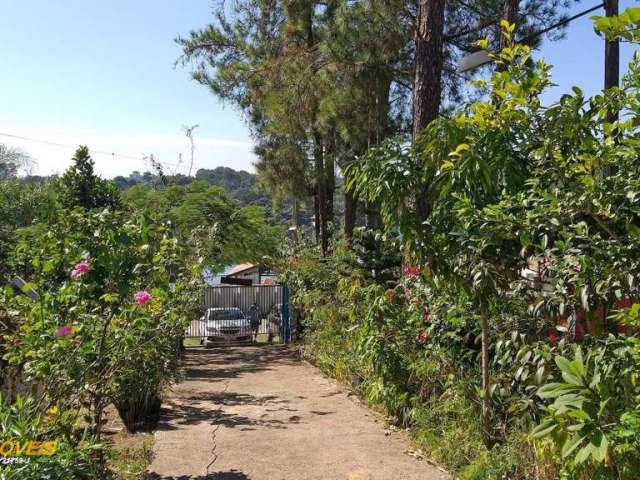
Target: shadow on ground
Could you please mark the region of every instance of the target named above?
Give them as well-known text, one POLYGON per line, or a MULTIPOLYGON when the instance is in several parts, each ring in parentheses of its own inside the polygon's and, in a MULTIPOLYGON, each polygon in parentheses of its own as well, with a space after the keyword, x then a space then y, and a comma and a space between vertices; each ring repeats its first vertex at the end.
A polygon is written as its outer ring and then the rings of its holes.
MULTIPOLYGON (((164 405, 161 412, 161 421, 156 428, 161 431, 176 430, 191 425, 199 424, 203 422, 248 431, 260 428, 283 429, 289 424, 301 424, 301 417, 296 414, 297 410, 290 407, 290 401, 271 395, 254 396, 250 394, 222 391, 214 392, 181 389, 174 392, 173 398, 164 405), (268 413, 283 412, 287 418, 279 419, 253 418, 224 411, 226 406, 263 406, 268 413)), ((285 346, 250 346, 245 348, 203 347, 190 348, 185 363, 186 380, 195 381, 216 381, 230 379, 246 374, 269 370, 277 366, 296 363, 295 354, 285 346)), ((316 415, 324 415, 335 412, 311 412, 316 415)))
POLYGON ((249 346, 242 348, 216 347, 201 347, 189 348, 189 354, 184 365, 187 379, 196 380, 218 381, 236 378, 247 374, 270 370, 277 365, 290 364, 296 362, 295 353, 285 346, 273 346, 249 346), (217 367, 212 369, 211 365, 217 367))
POLYGON ((216 472, 209 474, 195 476, 191 475, 171 476, 161 476, 155 473, 149 473, 145 480, 250 480, 250 477, 242 472, 234 469, 230 469, 232 470, 216 472))

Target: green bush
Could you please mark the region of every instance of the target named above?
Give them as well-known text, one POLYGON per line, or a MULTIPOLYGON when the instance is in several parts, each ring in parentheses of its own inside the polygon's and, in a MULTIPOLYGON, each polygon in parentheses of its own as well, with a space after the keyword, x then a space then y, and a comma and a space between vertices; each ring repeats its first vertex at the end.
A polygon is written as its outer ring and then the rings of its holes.
POLYGON ((32 397, 18 397, 11 403, 0 396, 0 461, 5 462, 0 468, 0 479, 40 480, 44 478, 59 479, 87 479, 104 478, 100 463, 95 461, 96 452, 99 447, 92 436, 85 429, 68 429, 68 415, 73 416, 73 412, 66 412, 55 407, 46 410, 32 397))
POLYGON ((572 360, 559 355, 554 358, 563 381, 546 383, 536 393, 543 400, 554 400, 544 408, 548 414, 532 432, 533 438, 550 436, 557 445, 561 456, 566 462, 564 470, 578 474, 585 472, 605 478, 634 479, 640 471, 640 346, 640 340, 634 337, 611 337, 587 349, 583 356, 583 348, 575 347, 572 360))
MULTIPOLYGON (((31 230, 15 249, 14 265, 24 271, 32 282, 26 288, 39 291, 40 301, 34 301, 5 289, 7 314, 11 315, 12 331, 5 335, 5 360, 22 370, 24 381, 38 386, 44 391, 43 402, 76 414, 68 419, 71 424, 78 422, 99 442, 104 419, 104 410, 109 403, 115 404, 126 427, 131 431, 148 426, 157 418, 162 395, 169 384, 179 378, 179 354, 186 318, 194 298, 192 272, 187 268, 182 250, 166 225, 155 222, 146 215, 132 221, 121 211, 76 209, 64 212, 46 229, 31 230)), ((99 464, 105 460, 102 454, 97 457, 99 464)))
MULTIPOLYGON (((435 460, 446 465, 465 479, 527 479, 535 475, 543 479, 564 478, 580 478, 584 470, 564 468, 562 456, 549 439, 536 439, 528 434, 546 413, 545 403, 537 394, 542 386, 561 378, 562 371, 555 362, 556 357, 569 355, 574 345, 564 339, 547 338, 548 320, 529 317, 526 302, 514 298, 504 304, 498 321, 493 323, 490 348, 492 385, 490 403, 495 445, 489 450, 483 441, 483 430, 479 415, 481 392, 479 378, 480 330, 468 297, 453 289, 444 289, 415 274, 396 280, 394 289, 377 284, 371 277, 366 277, 346 253, 338 250, 323 259, 316 250, 302 248, 289 257, 288 278, 297 280, 292 283, 294 305, 299 312, 305 313, 303 345, 305 356, 330 375, 348 383, 368 401, 384 411, 393 422, 410 428, 415 442, 435 460), (326 272, 320 277, 314 276, 319 271, 326 272)), ((638 401, 631 386, 637 384, 637 340, 632 338, 601 340, 587 337, 582 346, 594 355, 603 347, 610 359, 599 364, 608 370, 607 377, 627 386, 625 395, 616 394, 617 402, 623 409, 610 419, 610 429, 616 432, 616 453, 631 458, 637 441, 634 414, 638 401)))

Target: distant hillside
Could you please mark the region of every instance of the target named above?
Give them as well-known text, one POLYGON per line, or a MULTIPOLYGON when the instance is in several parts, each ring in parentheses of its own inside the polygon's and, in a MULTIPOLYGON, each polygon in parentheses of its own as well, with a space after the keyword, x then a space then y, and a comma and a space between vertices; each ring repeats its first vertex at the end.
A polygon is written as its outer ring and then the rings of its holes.
MULTIPOLYGON (((258 205, 263 207, 275 223, 284 224, 291 222, 292 208, 290 202, 285 202, 276 213, 272 211, 272 198, 268 193, 259 188, 256 175, 245 171, 237 171, 232 168, 220 166, 214 169, 199 169, 194 177, 188 177, 183 175, 167 176, 167 182, 183 185, 198 180, 222 188, 243 205, 258 205)), ((128 177, 120 176, 113 178, 117 185, 123 190, 139 184, 144 184, 152 186, 156 186, 162 183, 158 176, 148 171, 142 173, 134 170, 128 177)), ((310 225, 312 220, 312 213, 310 209, 300 208, 300 225, 310 225)))
POLYGON ((271 197, 263 191, 259 191, 257 185, 257 175, 244 171, 237 171, 231 168, 222 166, 214 169, 200 169, 196 172, 195 179, 206 182, 211 185, 222 187, 232 196, 244 204, 252 204, 267 207, 271 207, 271 197))
MULTIPOLYGON (((233 197, 245 205, 252 204, 266 207, 270 207, 271 203, 271 198, 265 191, 258 191, 256 175, 245 171, 237 171, 231 168, 225 167, 218 167, 214 169, 198 169, 194 179, 183 175, 168 176, 167 180, 171 183, 182 185, 198 180, 223 188, 233 197)), ((160 181, 159 177, 151 172, 147 171, 142 174, 138 171, 134 171, 127 177, 120 176, 113 178, 121 190, 140 184, 157 185, 160 181)))

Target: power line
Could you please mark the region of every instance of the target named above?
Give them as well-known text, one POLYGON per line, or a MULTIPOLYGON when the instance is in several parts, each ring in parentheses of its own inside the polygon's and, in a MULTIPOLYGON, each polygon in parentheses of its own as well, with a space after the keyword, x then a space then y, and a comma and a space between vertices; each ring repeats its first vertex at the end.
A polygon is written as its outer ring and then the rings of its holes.
POLYGON ((597 5, 572 16, 561 20, 558 22, 540 31, 535 32, 519 41, 522 43, 526 43, 537 37, 557 28, 569 23, 577 19, 601 8, 606 4, 602 3, 597 5))
MULTIPOLYGON (((5 137, 27 141, 64 148, 76 149, 78 146, 65 144, 22 136, 1 132, 0 131, 0 136, 5 137)), ((146 156, 136 157, 131 155, 121 154, 113 152, 109 152, 93 149, 91 149, 91 154, 106 155, 112 158, 119 158, 144 162, 146 165, 148 162, 146 156)), ((181 163, 159 162, 160 164, 178 167, 181 163)))

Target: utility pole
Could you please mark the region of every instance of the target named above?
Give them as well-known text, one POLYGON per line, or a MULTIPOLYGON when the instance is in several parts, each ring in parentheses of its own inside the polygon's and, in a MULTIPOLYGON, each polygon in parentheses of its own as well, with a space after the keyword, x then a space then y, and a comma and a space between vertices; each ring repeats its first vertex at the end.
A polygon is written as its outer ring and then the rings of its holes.
MULTIPOLYGON (((605 40, 604 86, 605 90, 614 87, 619 87, 619 39, 605 40)), ((618 0, 604 0, 605 17, 610 17, 617 16, 619 12, 618 4, 618 0)), ((611 108, 607 113, 607 122, 611 123, 616 122, 619 118, 619 112, 611 108)), ((606 177, 615 175, 617 171, 617 166, 613 165, 606 165, 602 174, 606 177)), ((612 135, 615 142, 617 137, 617 133, 614 129, 612 135)))
MULTIPOLYGON (((604 88, 606 89, 619 86, 619 41, 617 40, 607 40, 605 43, 605 71, 604 88)), ((604 4, 605 12, 605 16, 610 17, 617 16, 619 12, 618 0, 605 0, 604 4)), ((617 111, 614 116, 617 120, 617 111)))

